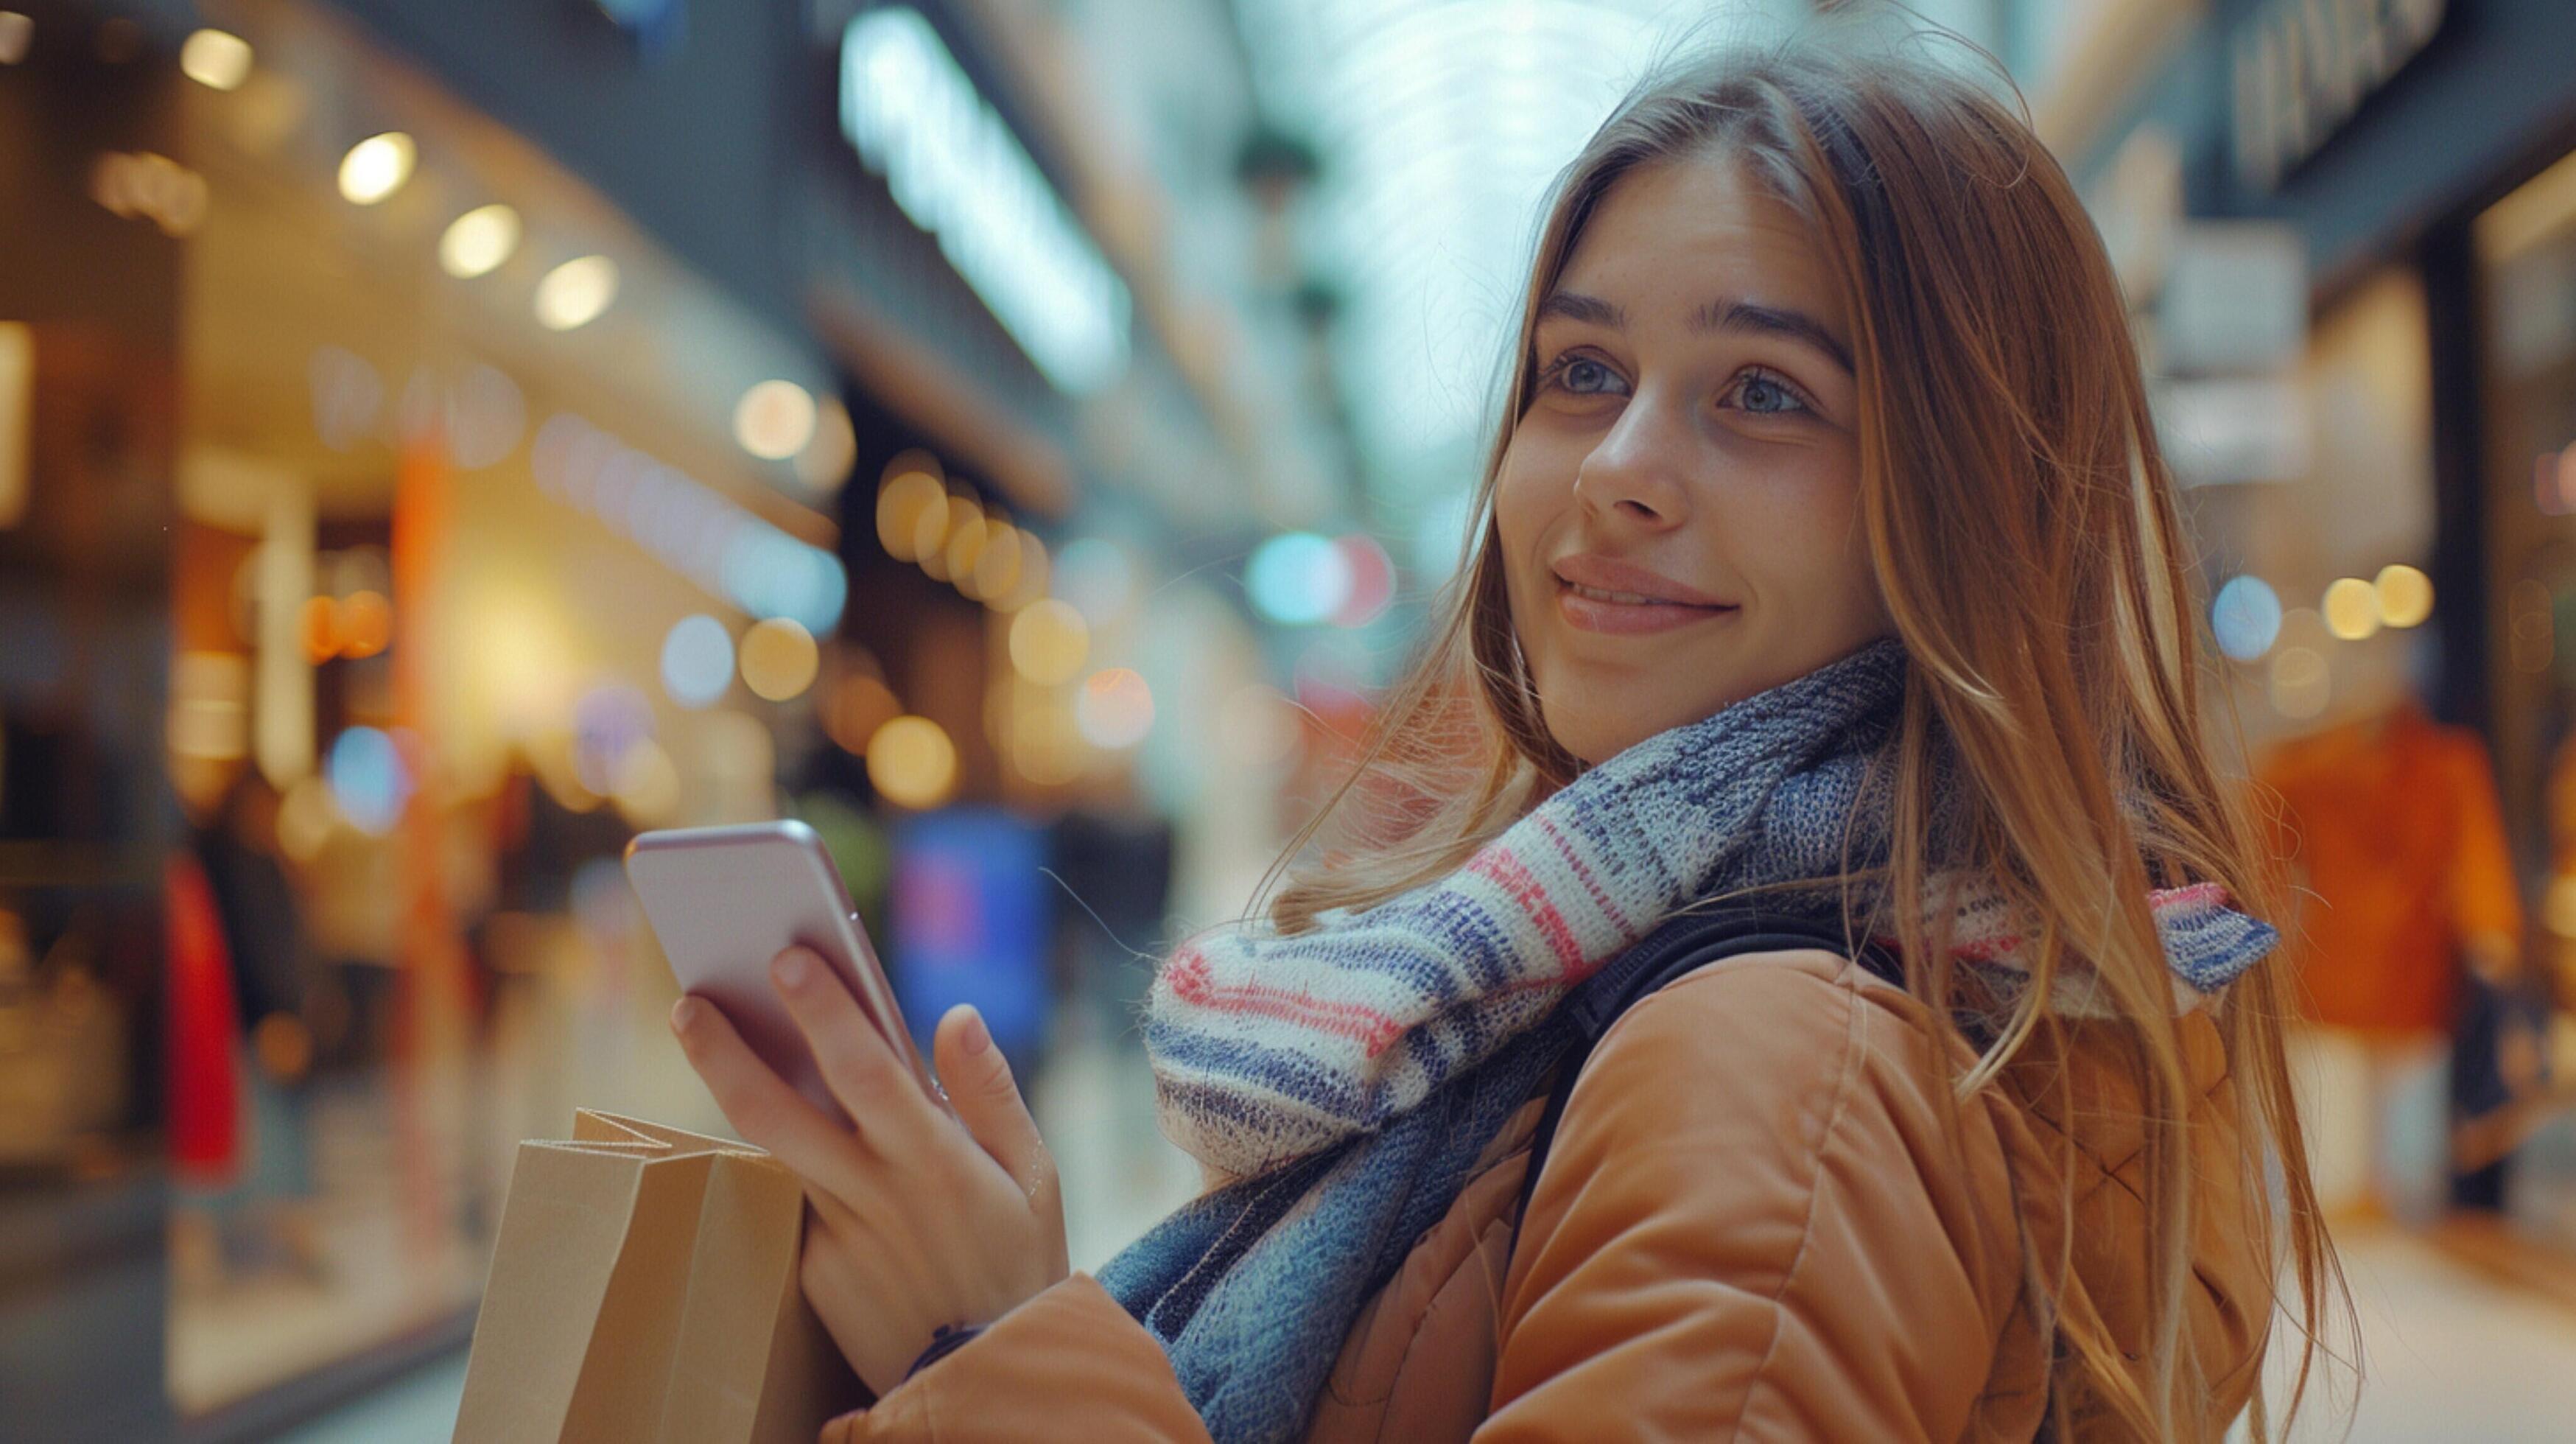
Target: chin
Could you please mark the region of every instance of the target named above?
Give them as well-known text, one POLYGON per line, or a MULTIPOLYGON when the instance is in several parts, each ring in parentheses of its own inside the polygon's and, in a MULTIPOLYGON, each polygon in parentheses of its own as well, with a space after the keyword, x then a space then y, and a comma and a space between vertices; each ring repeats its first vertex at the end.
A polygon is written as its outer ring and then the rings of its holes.
POLYGON ((1601 705, 1603 698, 1591 698, 1588 705, 1570 708, 1549 704, 1543 691, 1541 699, 1541 716, 1554 742, 1586 766, 1596 765, 1667 728, 1663 726, 1640 726, 1640 710, 1601 705))

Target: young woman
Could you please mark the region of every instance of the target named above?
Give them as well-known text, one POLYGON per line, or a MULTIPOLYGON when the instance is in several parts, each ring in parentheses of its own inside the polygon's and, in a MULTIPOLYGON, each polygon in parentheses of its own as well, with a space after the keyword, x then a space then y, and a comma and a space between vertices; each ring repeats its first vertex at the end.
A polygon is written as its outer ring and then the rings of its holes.
POLYGON ((2067 179, 2018 118, 1972 82, 1919 59, 1799 50, 1699 60, 1635 92, 1571 165, 1545 218, 1469 563, 1417 677, 1393 696, 1360 788, 1408 802, 1405 834, 1288 884, 1261 922, 1193 939, 1162 968, 1146 1025, 1168 1131, 1220 1184, 1093 1278, 1069 1274, 1049 1161, 998 1053, 970 1011, 943 1020, 934 1049, 957 1119, 921 1097, 822 967, 791 952, 777 977, 858 1128, 836 1131, 748 1055, 713 1008, 683 1001, 674 1027, 732 1121, 810 1181, 807 1296, 880 1402, 827 1430, 829 1439, 2218 1438, 2254 1398, 2285 1255, 2311 1327, 2334 1277, 2287 1097, 2253 833, 2204 738, 2195 616, 2173 501, 2113 273, 2067 179), (1728 956, 1629 1004, 1585 1058, 1567 1031, 1676 919, 1734 908, 1819 922, 1829 943, 1728 956), (1522 1188, 1547 1096, 1580 1064, 1531 1193, 1522 1188))

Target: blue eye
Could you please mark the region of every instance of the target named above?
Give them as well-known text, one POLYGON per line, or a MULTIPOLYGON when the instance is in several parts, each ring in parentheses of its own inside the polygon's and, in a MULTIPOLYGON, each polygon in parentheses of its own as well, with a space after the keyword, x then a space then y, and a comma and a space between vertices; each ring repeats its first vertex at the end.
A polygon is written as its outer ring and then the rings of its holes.
POLYGON ((1539 391, 1558 391, 1570 396, 1588 397, 1625 395, 1627 390, 1625 381, 1614 368, 1593 357, 1581 355, 1568 355, 1556 358, 1540 369, 1537 385, 1539 391))
POLYGON ((1615 384, 1615 378, 1608 368, 1597 361, 1586 358, 1575 358, 1560 364, 1558 369, 1560 382, 1567 390, 1580 394, 1597 394, 1615 384))
POLYGON ((1753 373, 1746 376, 1736 387, 1737 404, 1748 413, 1763 415, 1791 414, 1809 409, 1797 393, 1785 383, 1759 373, 1753 373))

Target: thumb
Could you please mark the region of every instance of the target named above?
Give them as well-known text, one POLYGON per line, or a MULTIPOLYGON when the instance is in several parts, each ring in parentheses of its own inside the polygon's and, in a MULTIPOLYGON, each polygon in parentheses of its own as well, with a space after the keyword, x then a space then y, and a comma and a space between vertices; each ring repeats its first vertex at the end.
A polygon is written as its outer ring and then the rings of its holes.
POLYGON ((1032 1194, 1052 1181, 1053 1170, 1036 1125, 1016 1085, 1010 1066, 975 1008, 962 1003, 943 1016, 935 1032, 933 1049, 936 1071, 945 1084, 959 1120, 979 1146, 1032 1194))

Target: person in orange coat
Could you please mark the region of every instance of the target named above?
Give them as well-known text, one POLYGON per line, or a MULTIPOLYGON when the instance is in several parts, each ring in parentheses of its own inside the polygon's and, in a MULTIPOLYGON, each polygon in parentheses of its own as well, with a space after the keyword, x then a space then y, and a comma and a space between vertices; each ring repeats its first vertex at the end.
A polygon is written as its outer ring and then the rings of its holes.
POLYGON ((2456 1120, 2437 1122, 2437 1099, 2469 970, 2490 983, 2508 983, 2521 969, 2522 908, 2486 746, 2472 730, 2435 724, 2409 699, 2283 745, 2259 772, 2277 802, 2275 844, 2299 906, 2285 946, 2295 963, 2306 1027, 2290 1037, 2321 1200, 2349 1219, 2426 1215, 2438 1207, 2442 1149, 2433 1140, 2451 1130, 2452 1166, 2470 1168, 2456 1120))
POLYGON ((2465 964, 2493 977, 2510 976, 2520 955, 2524 918, 2486 746, 2472 730, 2435 724, 2410 702, 2285 745, 2266 762, 2259 779, 2279 797, 2278 842, 2301 904, 2288 938, 2311 1022, 2396 1041, 2448 1035, 2456 1014, 2465 964))

